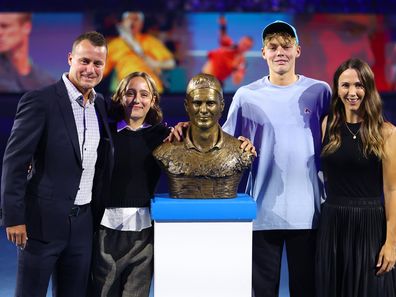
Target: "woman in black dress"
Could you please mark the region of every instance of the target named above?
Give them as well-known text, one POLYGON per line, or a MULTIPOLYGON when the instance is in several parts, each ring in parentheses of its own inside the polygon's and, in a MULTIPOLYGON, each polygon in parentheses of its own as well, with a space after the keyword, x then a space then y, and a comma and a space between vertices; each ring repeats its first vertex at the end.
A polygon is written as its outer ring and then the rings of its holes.
POLYGON ((390 123, 383 120, 381 100, 375 85, 373 72, 366 63, 358 59, 350 59, 339 66, 334 75, 331 109, 329 116, 322 123, 323 136, 322 164, 325 180, 327 199, 323 205, 320 225, 318 233, 317 260, 317 297, 389 297, 396 296, 396 270, 394 270, 396 259, 396 128, 390 123))

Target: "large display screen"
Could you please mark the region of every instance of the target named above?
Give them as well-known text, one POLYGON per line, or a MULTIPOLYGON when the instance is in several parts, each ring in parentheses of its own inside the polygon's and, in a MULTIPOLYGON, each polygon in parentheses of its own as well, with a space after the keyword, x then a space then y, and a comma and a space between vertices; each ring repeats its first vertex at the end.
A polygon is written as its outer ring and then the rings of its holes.
POLYGON ((225 92, 232 93, 242 85, 247 84, 268 74, 268 66, 261 53, 262 44, 261 35, 263 27, 274 20, 284 20, 296 26, 302 50, 296 66, 296 73, 327 81, 331 86, 333 73, 339 64, 351 57, 362 58, 370 64, 375 74, 377 86, 380 91, 396 91, 396 15, 356 14, 303 14, 281 13, 189 13, 172 12, 157 14, 153 13, 147 14, 133 12, 100 14, 93 12, 89 14, 75 13, 33 13, 33 15, 0 13, 0 92, 22 92, 47 84, 60 78, 63 72, 68 70, 67 55, 76 36, 85 31, 93 29, 103 33, 109 41, 109 53, 104 79, 100 86, 101 90, 111 93, 121 78, 132 71, 147 71, 154 77, 162 92, 167 93, 184 93, 189 78, 202 71, 214 74, 222 81, 225 92))

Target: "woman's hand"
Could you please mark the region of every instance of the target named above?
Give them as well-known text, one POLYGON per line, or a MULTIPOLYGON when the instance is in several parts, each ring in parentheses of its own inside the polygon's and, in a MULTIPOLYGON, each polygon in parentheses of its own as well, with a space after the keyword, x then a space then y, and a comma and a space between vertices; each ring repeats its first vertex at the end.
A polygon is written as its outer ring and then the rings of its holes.
POLYGON ((381 249, 376 267, 379 268, 379 269, 376 274, 379 275, 383 274, 390 271, 395 268, 396 258, 396 246, 393 245, 389 243, 385 242, 381 249))
POLYGON ((164 142, 171 142, 175 139, 180 142, 183 138, 185 129, 191 124, 188 122, 179 122, 176 126, 171 128, 170 133, 163 141, 164 142))

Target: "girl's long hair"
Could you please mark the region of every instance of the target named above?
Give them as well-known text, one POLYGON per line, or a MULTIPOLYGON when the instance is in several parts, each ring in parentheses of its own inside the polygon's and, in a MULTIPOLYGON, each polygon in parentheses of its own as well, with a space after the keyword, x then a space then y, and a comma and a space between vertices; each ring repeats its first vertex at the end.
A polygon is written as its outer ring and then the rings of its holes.
POLYGON ((136 77, 140 77, 144 79, 148 86, 153 97, 154 103, 150 108, 145 118, 144 122, 151 125, 154 125, 162 122, 163 116, 162 111, 159 105, 160 99, 158 90, 154 81, 147 73, 143 72, 132 72, 121 80, 112 98, 112 105, 110 109, 110 114, 114 120, 119 121, 125 118, 125 109, 126 107, 123 99, 128 85, 131 80, 136 77))
POLYGON ((354 69, 357 73, 360 81, 363 85, 365 93, 361 103, 360 109, 362 109, 363 122, 359 131, 363 146, 363 153, 366 158, 371 153, 382 159, 384 158, 384 138, 382 133, 382 129, 384 122, 384 118, 382 112, 382 102, 375 85, 374 75, 371 69, 367 63, 359 59, 349 59, 340 65, 336 71, 333 78, 333 82, 330 117, 328 117, 327 128, 329 138, 329 142, 322 148, 322 155, 327 155, 335 152, 341 146, 341 126, 346 124, 346 118, 344 105, 338 95, 338 85, 340 76, 346 69, 354 69))

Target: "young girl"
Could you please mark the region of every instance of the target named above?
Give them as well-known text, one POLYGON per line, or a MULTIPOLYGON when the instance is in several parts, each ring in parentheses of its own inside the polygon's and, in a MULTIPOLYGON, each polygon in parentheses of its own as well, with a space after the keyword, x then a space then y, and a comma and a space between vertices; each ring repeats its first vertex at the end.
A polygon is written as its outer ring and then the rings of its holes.
POLYGON ((151 222, 149 205, 160 175, 160 169, 152 155, 152 151, 169 135, 169 129, 162 125, 162 113, 159 106, 159 95, 155 83, 149 75, 143 72, 135 72, 130 74, 122 80, 112 98, 113 108, 111 113, 116 121, 112 128, 112 135, 114 146, 114 163, 109 191, 103 202, 105 208, 100 227, 96 235, 93 262, 93 283, 95 296, 110 297, 132 296, 141 297, 148 297, 153 268, 153 229, 151 222))

